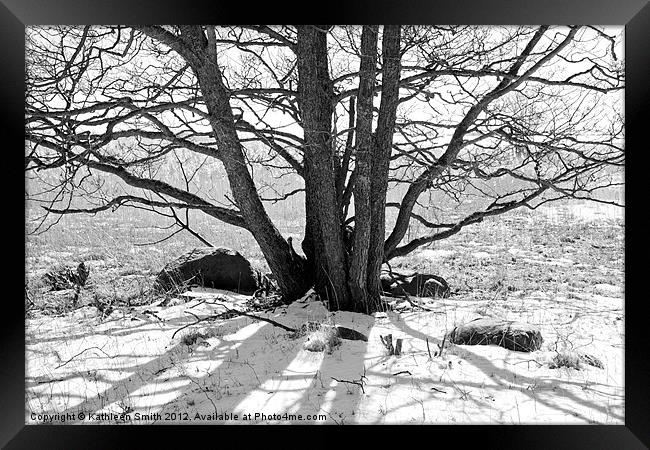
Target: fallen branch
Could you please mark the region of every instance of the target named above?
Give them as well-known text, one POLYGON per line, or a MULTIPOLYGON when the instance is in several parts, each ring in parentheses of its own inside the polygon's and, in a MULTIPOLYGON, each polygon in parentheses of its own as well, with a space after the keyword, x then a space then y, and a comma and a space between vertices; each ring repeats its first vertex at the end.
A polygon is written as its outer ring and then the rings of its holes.
POLYGON ((189 309, 192 309, 201 305, 202 304, 207 302, 207 299, 204 299, 200 301, 194 305, 190 306, 189 309))
MULTIPOLYGON (((185 325, 181 327, 174 332, 172 336, 173 340, 176 335, 176 334, 184 329, 197 324, 204 321, 211 320, 218 318, 218 315, 211 315, 213 316, 209 316, 202 318, 200 318, 194 322, 185 325)), ((196 317, 198 316, 193 315, 196 317)))
POLYGON ((529 359, 531 360, 525 360, 519 361, 512 363, 505 361, 504 360, 505 364, 512 365, 516 365, 524 363, 527 363, 528 367, 529 368, 530 368, 530 364, 531 362, 537 364, 538 367, 541 367, 545 365, 545 364, 533 359, 529 359))
MULTIPOLYGON (((271 319, 266 318, 247 313, 234 309, 229 308, 222 304, 216 303, 211 303, 222 307, 226 310, 225 313, 231 313, 240 316, 248 317, 257 320, 263 321, 271 324, 275 326, 283 329, 287 331, 296 333, 298 330, 279 323, 271 319)), ((198 316, 188 311, 184 311, 198 319, 196 321, 185 325, 175 331, 172 336, 173 340, 177 333, 184 329, 197 324, 204 321, 218 319, 223 313, 207 316, 202 318, 198 318, 198 316)))
POLYGON ((392 376, 397 376, 401 374, 405 374, 412 375, 410 371, 406 370, 402 371, 392 374, 392 376))
POLYGON ((37 384, 41 384, 57 382, 65 381, 67 379, 65 378, 57 378, 59 379, 44 380, 36 381, 37 384))
POLYGON ((236 310, 227 310, 227 312, 233 313, 240 316, 243 316, 262 321, 266 322, 290 332, 298 332, 298 330, 287 326, 270 319, 243 312, 236 310))

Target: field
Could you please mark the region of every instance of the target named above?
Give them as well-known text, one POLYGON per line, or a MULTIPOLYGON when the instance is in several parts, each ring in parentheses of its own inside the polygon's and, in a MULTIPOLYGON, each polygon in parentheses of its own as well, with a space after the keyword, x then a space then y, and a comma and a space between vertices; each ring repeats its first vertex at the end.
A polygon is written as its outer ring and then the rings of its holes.
MULTIPOLYGON (((450 298, 421 300, 427 311, 397 300, 392 311, 369 316, 352 313, 328 313, 321 303, 307 298, 269 313, 265 316, 293 328, 308 320, 329 321, 366 333, 369 342, 345 340, 330 353, 302 350, 303 337, 297 337, 268 323, 242 317, 200 323, 173 336, 178 329, 215 312, 214 299, 241 307, 248 297, 223 291, 195 290, 191 300, 176 300, 163 307, 150 290, 152 281, 165 263, 200 243, 191 236, 179 234, 154 246, 138 245, 159 240, 167 236, 149 216, 127 212, 65 217, 56 228, 26 241, 26 357, 26 423, 182 423, 490 423, 494 424, 567 423, 624 424, 624 225, 622 209, 593 204, 575 203, 516 212, 471 226, 451 238, 390 263, 394 269, 440 274, 450 283, 453 292, 450 298), (543 350, 530 353, 514 352, 495 346, 445 345, 441 355, 436 355, 446 330, 477 317, 503 318, 538 325, 544 338, 543 350), (69 292, 49 293, 41 277, 55 265, 76 265, 84 260, 91 274, 75 308, 69 292), (390 333, 404 340, 402 356, 388 356, 378 336, 390 333), (581 361, 578 355, 588 355, 601 363, 599 368, 581 361)), ((258 268, 265 271, 265 264, 252 238, 247 233, 200 221, 196 226, 214 245, 231 247, 246 256, 258 268)), ((279 221, 283 234, 299 236, 301 227, 288 218, 279 221)))

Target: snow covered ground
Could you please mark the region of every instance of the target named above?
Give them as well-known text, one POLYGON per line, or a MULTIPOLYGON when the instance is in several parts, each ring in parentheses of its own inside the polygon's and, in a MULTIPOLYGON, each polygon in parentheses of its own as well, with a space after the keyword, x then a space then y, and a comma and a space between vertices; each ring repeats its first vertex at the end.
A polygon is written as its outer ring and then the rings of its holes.
POLYGON ((601 294, 567 300, 544 293, 518 298, 516 292, 507 299, 478 300, 455 295, 447 299, 424 299, 424 304, 431 312, 398 306, 403 312, 378 313, 372 316, 346 312, 328 313, 319 301, 299 301, 263 316, 294 328, 307 321, 330 321, 367 334, 369 342, 344 340, 331 354, 301 349, 305 339, 267 323, 243 316, 202 323, 184 329, 171 339, 176 329, 223 310, 208 301, 215 297, 241 308, 247 297, 223 291, 204 290, 188 302, 165 307, 150 306, 118 310, 103 321, 94 307, 85 307, 60 317, 36 314, 27 321, 26 423, 132 424, 217 423, 441 424, 624 423, 623 346, 623 303, 619 291, 613 298, 610 286, 599 286, 601 294), (545 341, 541 352, 521 353, 494 346, 460 346, 446 344, 442 356, 435 356, 444 334, 454 326, 482 315, 540 324, 545 341), (568 349, 592 354, 604 363, 603 370, 584 364, 581 369, 549 367, 556 350, 568 349), (379 336, 389 334, 404 340, 401 356, 387 356, 379 336), (182 336, 198 331, 206 336, 187 346, 182 336))

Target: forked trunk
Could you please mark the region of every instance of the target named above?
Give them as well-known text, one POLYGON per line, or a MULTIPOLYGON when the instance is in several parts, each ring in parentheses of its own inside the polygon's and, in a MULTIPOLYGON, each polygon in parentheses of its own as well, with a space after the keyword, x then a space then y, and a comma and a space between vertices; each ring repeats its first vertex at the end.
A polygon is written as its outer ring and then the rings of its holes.
POLYGON ((332 83, 329 77, 327 47, 327 26, 299 26, 297 38, 298 100, 304 131, 304 171, 306 198, 306 241, 304 247, 315 275, 316 289, 329 304, 331 309, 350 310, 354 307, 348 290, 347 255, 345 250, 342 226, 335 182, 336 178, 336 165, 331 132, 333 109, 333 98, 332 83))
POLYGON ((384 27, 383 54, 382 95, 376 133, 373 139, 373 101, 376 78, 376 63, 378 27, 363 26, 361 44, 360 85, 357 97, 356 141, 354 150, 355 172, 352 177, 355 212, 355 227, 351 253, 345 243, 340 191, 340 182, 337 190, 337 173, 340 168, 332 141, 333 95, 327 60, 327 27, 304 26, 298 28, 297 55, 299 105, 305 134, 304 165, 306 200, 306 230, 303 250, 307 256, 309 269, 314 275, 316 291, 328 301, 331 310, 344 310, 371 313, 380 307, 380 271, 384 259, 385 209, 389 164, 398 98, 398 87, 400 67, 400 30, 398 26, 384 27))

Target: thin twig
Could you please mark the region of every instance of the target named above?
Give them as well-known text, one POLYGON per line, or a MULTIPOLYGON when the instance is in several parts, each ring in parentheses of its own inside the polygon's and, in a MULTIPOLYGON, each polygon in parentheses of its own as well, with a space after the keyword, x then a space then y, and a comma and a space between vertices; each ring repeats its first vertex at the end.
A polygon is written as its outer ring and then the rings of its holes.
POLYGON ((65 362, 56 367, 55 369, 57 369, 66 365, 73 360, 73 359, 87 351, 93 349, 99 350, 100 351, 109 358, 114 358, 119 355, 114 356, 110 356, 100 348, 96 346, 92 346, 94 347, 89 347, 78 353, 65 362))
POLYGON ((443 345, 439 346, 439 350, 440 348, 438 355, 440 358, 442 355, 442 353, 444 349, 445 343, 447 337, 447 333, 446 332, 443 338, 442 344, 443 345))
POLYGON ((212 399, 208 394, 208 391, 203 387, 195 380, 190 376, 186 377, 199 388, 199 390, 203 392, 205 396, 212 405, 216 414, 218 413, 218 409, 216 405, 212 399))
MULTIPOLYGON (((227 313, 231 313, 235 314, 239 316, 243 316, 262 321, 266 322, 290 332, 298 332, 298 330, 279 323, 271 319, 266 318, 247 313, 234 309, 229 308, 222 304, 216 303, 212 303, 223 307, 227 313)), ((172 338, 173 340, 177 333, 184 329, 197 324, 201 322, 209 320, 218 319, 222 313, 214 315, 207 316, 202 318, 198 318, 198 316, 188 311, 184 311, 198 319, 197 320, 178 329, 173 333, 172 338)))
POLYGON ((192 309, 198 306, 199 306, 207 301, 207 299, 204 299, 194 305, 189 307, 189 309, 192 309))
POLYGON ((363 384, 363 380, 366 376, 362 376, 359 380, 340 380, 334 377, 330 378, 338 382, 346 383, 350 384, 354 384, 360 387, 363 394, 364 393, 365 394, 364 386, 363 384))
POLYGON ((404 297, 411 306, 415 308, 419 308, 425 311, 429 312, 433 312, 434 310, 423 306, 412 301, 409 295, 405 293, 405 295, 404 297))
POLYGON ((219 315, 211 315, 197 320, 194 322, 185 325, 175 331, 172 336, 173 340, 177 333, 184 329, 197 324, 204 321, 211 320, 218 318, 219 315))

